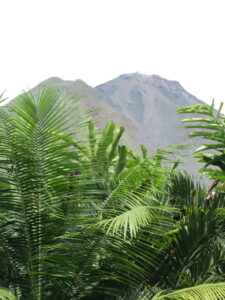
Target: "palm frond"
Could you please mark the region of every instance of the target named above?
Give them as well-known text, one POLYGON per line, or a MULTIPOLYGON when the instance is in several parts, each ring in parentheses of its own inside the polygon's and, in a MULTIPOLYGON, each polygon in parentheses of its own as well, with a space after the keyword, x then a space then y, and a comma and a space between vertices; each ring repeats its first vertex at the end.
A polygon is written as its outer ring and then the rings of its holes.
POLYGON ((16 298, 11 292, 6 289, 0 288, 0 299, 3 300, 16 300, 16 298))
POLYGON ((184 289, 183 289, 168 293, 161 292, 157 295, 152 298, 152 300, 165 300, 169 299, 176 300, 220 300, 225 299, 225 283, 221 282, 223 283, 205 284, 196 286, 184 289))
POLYGON ((107 232, 117 233, 122 229, 125 239, 128 234, 131 238, 136 236, 140 228, 144 227, 156 220, 169 223, 172 221, 169 216, 177 211, 174 207, 165 206, 159 198, 163 198, 163 192, 159 190, 158 186, 157 186, 162 178, 161 168, 158 168, 154 167, 154 176, 152 172, 151 167, 148 163, 142 163, 135 166, 126 172, 124 178, 120 180, 119 184, 112 192, 103 204, 103 219, 96 226, 104 228, 107 228, 107 232))

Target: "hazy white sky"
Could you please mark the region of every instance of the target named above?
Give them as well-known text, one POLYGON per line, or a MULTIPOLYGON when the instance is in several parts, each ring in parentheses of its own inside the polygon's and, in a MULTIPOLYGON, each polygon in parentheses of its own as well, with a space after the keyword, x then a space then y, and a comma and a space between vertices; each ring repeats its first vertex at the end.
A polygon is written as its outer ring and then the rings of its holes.
POLYGON ((220 101, 225 101, 225 0, 219 0, 18 0, 6 0, 0 2, 1 15, 0 20, 1 41, 0 54, 0 91, 6 90, 5 95, 11 98, 15 96, 23 89, 27 89, 52 76, 57 76, 63 79, 74 80, 79 78, 94 86, 114 78, 121 74, 139 71, 148 74, 157 74, 168 79, 179 81, 185 89, 199 98, 209 103, 213 97, 220 101))

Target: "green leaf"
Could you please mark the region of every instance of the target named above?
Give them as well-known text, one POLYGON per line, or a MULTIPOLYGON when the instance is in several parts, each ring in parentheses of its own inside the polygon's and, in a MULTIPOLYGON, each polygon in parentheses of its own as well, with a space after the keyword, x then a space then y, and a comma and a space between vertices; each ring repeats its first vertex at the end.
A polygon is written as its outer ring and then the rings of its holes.
POLYGON ((101 169, 102 167, 104 170, 104 166, 108 163, 107 149, 109 145, 113 142, 113 135, 115 128, 115 124, 111 121, 109 122, 108 122, 102 133, 101 137, 98 143, 96 154, 97 163, 99 168, 101 169))
POLYGON ((113 136, 113 140, 108 150, 107 149, 108 155, 108 162, 110 163, 114 157, 115 157, 117 153, 117 149, 119 141, 121 138, 124 131, 124 127, 120 127, 119 129, 115 130, 113 136))
POLYGON ((6 289, 0 288, 0 299, 5 300, 15 300, 17 299, 11 292, 6 289))
POLYGON ((140 146, 141 148, 143 159, 147 159, 148 150, 147 149, 144 145, 141 144, 140 146))
POLYGON ((172 292, 168 293, 164 293, 160 292, 160 293, 152 298, 152 300, 166 300, 170 299, 175 300, 219 300, 225 299, 225 283, 221 282, 223 283, 205 284, 196 286, 179 290, 172 292))
POLYGON ((197 114, 201 114, 205 115, 212 116, 211 109, 208 105, 204 104, 196 104, 194 105, 188 106, 177 109, 177 113, 179 114, 188 113, 197 114))
POLYGON ((126 165, 127 155, 127 150, 126 146, 119 146, 118 150, 119 158, 116 165, 115 166, 115 175, 116 177, 122 172, 126 165))

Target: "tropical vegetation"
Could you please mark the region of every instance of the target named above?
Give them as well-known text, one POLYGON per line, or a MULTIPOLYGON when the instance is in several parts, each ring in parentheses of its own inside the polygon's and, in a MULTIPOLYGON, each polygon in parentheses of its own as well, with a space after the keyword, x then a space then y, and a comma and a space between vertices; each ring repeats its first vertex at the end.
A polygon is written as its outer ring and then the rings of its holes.
POLYGON ((49 87, 41 90, 36 96, 29 92, 23 94, 7 105, 0 108, 0 282, 0 299, 30 299, 34 300, 55 299, 100 299, 138 300, 195 299, 225 299, 225 285, 224 281, 225 267, 224 235, 225 221, 224 187, 225 175, 225 119, 220 110, 216 113, 214 106, 200 105, 181 108, 178 113, 198 114, 196 118, 192 117, 183 121, 194 123, 187 127, 202 129, 191 133, 191 137, 200 136, 208 141, 194 154, 204 165, 201 171, 215 181, 208 191, 199 181, 188 174, 177 170, 177 162, 172 160, 170 152, 160 149, 151 155, 142 144, 138 155, 120 143, 124 128, 117 128, 113 122, 108 122, 103 130, 98 130, 92 121, 82 115, 76 99, 66 99, 57 89, 49 87))

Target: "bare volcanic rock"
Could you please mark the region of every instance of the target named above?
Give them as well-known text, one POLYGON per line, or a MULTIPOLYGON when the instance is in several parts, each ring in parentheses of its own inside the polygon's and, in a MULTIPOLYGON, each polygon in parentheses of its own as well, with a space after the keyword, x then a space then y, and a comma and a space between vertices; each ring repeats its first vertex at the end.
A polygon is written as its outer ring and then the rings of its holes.
MULTIPOLYGON (((196 104, 203 104, 205 103, 189 93, 181 86, 179 82, 167 80, 157 75, 151 75, 149 76, 137 73, 125 74, 98 86, 96 88, 108 104, 114 109, 122 114, 133 122, 138 129, 136 135, 136 143, 143 144, 149 149, 153 149, 170 145, 181 144, 187 144, 192 147, 185 152, 186 156, 183 168, 195 175, 199 167, 191 155, 194 149, 203 143, 201 139, 192 139, 188 137, 189 130, 184 127, 180 120, 192 115, 179 115, 175 113, 177 109, 184 106, 196 104)), ((129 128, 128 133, 129 136, 129 128)))
POLYGON ((119 112, 123 113, 128 118, 138 127, 138 131, 137 142, 144 144, 150 148, 155 147, 163 147, 168 145, 184 143, 191 140, 187 136, 187 131, 179 121, 185 116, 176 114, 176 109, 185 106, 199 103, 202 104, 204 103, 183 89, 181 85, 176 81, 170 81, 155 75, 148 76, 137 73, 122 75, 115 79, 98 86, 96 88, 110 106, 119 112))

